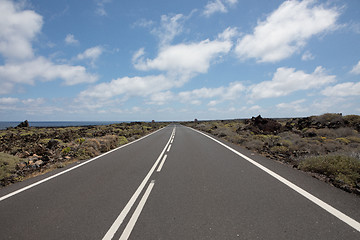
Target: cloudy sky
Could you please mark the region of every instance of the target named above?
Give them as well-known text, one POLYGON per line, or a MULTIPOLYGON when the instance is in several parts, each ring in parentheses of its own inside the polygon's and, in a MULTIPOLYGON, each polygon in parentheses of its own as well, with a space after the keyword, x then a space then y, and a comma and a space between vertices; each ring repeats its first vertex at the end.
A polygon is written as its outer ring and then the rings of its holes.
POLYGON ((341 112, 345 114, 360 114, 360 0, 291 0, 287 1, 279 0, 140 0, 128 1, 106 0, 0 0, 0 121, 17 121, 22 120, 39 121, 82 120, 87 121, 180 120, 246 118, 260 114, 266 117, 287 117, 316 115, 328 112, 341 112))

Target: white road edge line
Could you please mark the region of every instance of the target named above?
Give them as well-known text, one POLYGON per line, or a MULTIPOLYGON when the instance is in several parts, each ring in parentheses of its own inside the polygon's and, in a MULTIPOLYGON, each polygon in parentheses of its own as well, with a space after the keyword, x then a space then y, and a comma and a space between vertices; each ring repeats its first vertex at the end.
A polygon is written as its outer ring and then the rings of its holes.
POLYGON ((296 185, 284 178, 267 168, 248 157, 240 153, 232 148, 212 137, 206 134, 194 129, 190 128, 190 129, 199 133, 207 137, 223 146, 254 165, 267 173, 281 182, 300 194, 304 197, 311 201, 331 214, 347 224, 355 229, 360 232, 360 223, 348 216, 333 207, 311 194, 296 185))
POLYGON ((157 172, 160 172, 164 164, 167 157, 167 155, 165 154, 157 170, 157 172))
POLYGON ((129 237, 138 219, 147 200, 150 194, 153 187, 154 187, 155 182, 153 179, 149 185, 147 189, 139 203, 133 214, 123 232, 119 240, 127 240, 129 237))
POLYGON ((149 136, 165 128, 161 128, 156 131, 149 134, 145 136, 134 141, 130 142, 115 149, 109 151, 98 156, 88 160, 80 164, 68 169, 56 174, 44 179, 27 186, 15 191, 8 194, 2 197, 0 197, 0 202, 6 199, 22 192, 29 189, 48 181, 52 179, 62 175, 66 173, 76 169, 89 163, 108 154, 113 152, 130 145, 134 143, 144 139, 149 136))
POLYGON ((125 218, 137 199, 140 194, 144 188, 149 179, 153 173, 156 167, 157 166, 170 142, 171 137, 170 137, 167 143, 162 151, 154 164, 144 179, 130 199, 126 205, 105 235, 102 240, 111 240, 115 234, 125 218))

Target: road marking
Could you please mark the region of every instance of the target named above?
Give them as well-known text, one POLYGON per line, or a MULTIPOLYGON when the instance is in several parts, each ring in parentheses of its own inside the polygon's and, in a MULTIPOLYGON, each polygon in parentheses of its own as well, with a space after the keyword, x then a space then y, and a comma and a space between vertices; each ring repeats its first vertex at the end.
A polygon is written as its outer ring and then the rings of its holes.
POLYGON ((155 182, 153 179, 149 185, 147 189, 139 203, 136 209, 128 223, 121 236, 119 240, 127 240, 129 237, 136 223, 149 196, 153 187, 154 187, 155 182))
POLYGON ((157 170, 157 172, 160 172, 164 164, 167 157, 167 155, 165 154, 157 170))
POLYGON ((0 202, 4 200, 22 192, 26 190, 30 189, 34 187, 50 180, 57 177, 62 175, 66 173, 76 169, 89 163, 108 154, 113 152, 130 145, 134 143, 144 139, 149 136, 165 128, 162 128, 158 130, 145 136, 134 141, 130 142, 115 149, 109 151, 98 156, 88 160, 80 164, 68 169, 56 174, 44 179, 27 186, 15 191, 8 194, 2 197, 0 197, 0 202))
POLYGON ((172 145, 170 144, 167 150, 167 152, 169 152, 172 145))
POLYGON ((248 157, 223 143, 216 139, 206 134, 194 129, 189 128, 207 137, 223 146, 254 165, 267 173, 281 182, 300 194, 320 207, 347 224, 355 229, 360 232, 360 223, 348 216, 333 207, 316 197, 301 188, 284 178, 267 168, 248 157))
POLYGON ((154 164, 144 179, 130 199, 124 208, 114 222, 106 234, 103 238, 103 240, 111 240, 115 234, 125 218, 137 199, 144 188, 149 179, 153 173, 156 167, 160 161, 166 149, 170 143, 170 141, 171 137, 170 137, 167 143, 162 151, 154 164))

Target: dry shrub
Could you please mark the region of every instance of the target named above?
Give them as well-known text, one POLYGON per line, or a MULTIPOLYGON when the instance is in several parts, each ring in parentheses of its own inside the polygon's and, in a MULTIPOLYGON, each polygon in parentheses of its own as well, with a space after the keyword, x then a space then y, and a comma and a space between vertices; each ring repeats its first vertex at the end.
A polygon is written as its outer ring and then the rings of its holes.
POLYGON ((86 148, 91 148, 96 150, 97 151, 101 150, 100 149, 100 145, 101 146, 99 141, 95 138, 89 138, 91 139, 86 139, 84 143, 81 145, 86 148))
POLYGON ((303 129, 303 133, 304 137, 316 137, 318 134, 318 130, 314 128, 311 128, 307 129, 303 129))
POLYGON ((236 134, 229 135, 224 138, 231 142, 237 144, 244 144, 242 143, 246 142, 247 138, 243 136, 239 135, 235 133, 236 134))
POLYGON ((323 137, 337 138, 336 137, 335 129, 324 128, 322 129, 318 129, 317 131, 317 135, 323 137))
POLYGON ((247 149, 252 150, 260 151, 262 150, 264 146, 264 142, 260 140, 256 139, 251 139, 249 140, 244 143, 244 145, 247 149))
POLYGON ((284 146, 273 146, 275 147, 271 147, 270 150, 272 153, 284 154, 289 153, 289 151, 288 147, 284 146))
POLYGON ((210 130, 213 126, 213 125, 207 122, 208 123, 202 123, 197 125, 196 128, 200 130, 201 131, 209 132, 210 130))
POLYGON ((213 128, 212 133, 214 135, 223 138, 221 137, 225 137, 230 135, 237 134, 235 133, 228 128, 221 126, 223 127, 219 127, 213 128))
POLYGON ((21 163, 24 160, 6 153, 0 152, 0 181, 2 182, 5 178, 9 178, 12 174, 16 172, 16 168, 17 164, 21 163))
POLYGON ((259 134, 261 135, 254 135, 254 138, 259 140, 262 141, 265 145, 270 147, 275 145, 279 143, 280 137, 278 136, 273 135, 269 134, 270 135, 265 135, 259 134))
POLYGON ((360 143, 360 137, 354 136, 350 136, 345 138, 347 139, 351 142, 356 143, 360 143))
POLYGON ((106 152, 117 147, 118 145, 118 140, 119 140, 118 136, 114 135, 106 135, 100 138, 99 137, 100 147, 100 151, 102 152, 106 152))
POLYGON ((308 140, 304 138, 300 138, 296 139, 296 138, 291 142, 293 143, 292 146, 291 146, 294 151, 307 149, 308 144, 308 140))
POLYGON ((98 156, 100 154, 99 151, 98 151, 93 148, 92 148, 80 147, 75 154, 75 157, 79 160, 83 160, 92 158, 98 156))
POLYGON ((354 136, 358 135, 358 132, 355 130, 351 128, 347 127, 346 128, 342 128, 334 129, 335 135, 338 138, 343 137, 354 136))
POLYGON ((317 140, 309 140, 308 138, 307 142, 307 146, 306 144, 305 148, 310 155, 316 155, 325 154, 326 152, 323 147, 322 147, 320 142, 317 140))
POLYGON ((343 118, 341 114, 331 113, 327 113, 319 116, 313 116, 312 118, 314 121, 319 123, 323 125, 323 126, 326 125, 339 126, 344 124, 344 122, 343 118))
POLYGON ((344 149, 344 144, 338 141, 328 140, 329 141, 325 141, 322 146, 323 146, 324 149, 326 153, 331 153, 336 152, 340 150, 344 149))
POLYGON ((283 132, 278 135, 281 139, 282 142, 283 140, 283 145, 287 145, 288 144, 285 144, 286 141, 291 144, 288 145, 288 146, 292 145, 297 144, 302 141, 302 137, 297 134, 287 131, 285 132, 283 132))
POLYGON ((99 141, 95 138, 90 138, 92 139, 86 139, 83 144, 80 145, 76 152, 75 157, 79 159, 79 160, 88 159, 99 155, 100 153, 101 145, 99 141))

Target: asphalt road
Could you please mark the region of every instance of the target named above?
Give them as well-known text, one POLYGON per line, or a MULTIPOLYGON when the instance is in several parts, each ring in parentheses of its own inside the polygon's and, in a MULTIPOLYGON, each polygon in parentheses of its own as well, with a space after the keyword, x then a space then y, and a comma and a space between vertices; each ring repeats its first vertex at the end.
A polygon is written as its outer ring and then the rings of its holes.
POLYGON ((177 239, 181 240, 190 239, 360 239, 360 197, 344 192, 294 169, 244 150, 240 147, 219 141, 191 129, 178 125, 169 126, 141 139, 95 159, 77 164, 4 188, 0 190, 0 239, 177 239))

